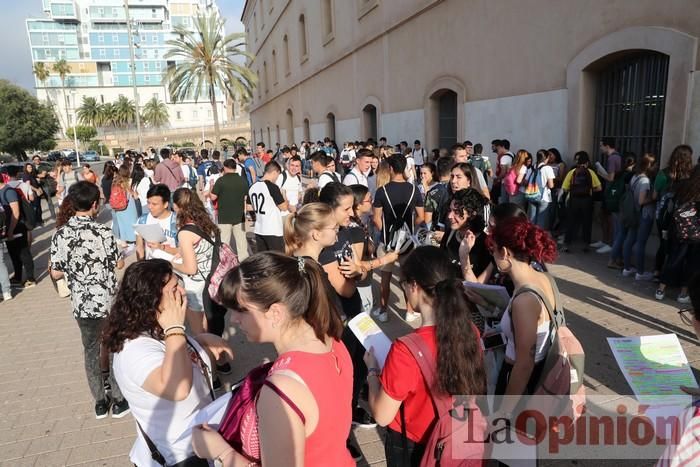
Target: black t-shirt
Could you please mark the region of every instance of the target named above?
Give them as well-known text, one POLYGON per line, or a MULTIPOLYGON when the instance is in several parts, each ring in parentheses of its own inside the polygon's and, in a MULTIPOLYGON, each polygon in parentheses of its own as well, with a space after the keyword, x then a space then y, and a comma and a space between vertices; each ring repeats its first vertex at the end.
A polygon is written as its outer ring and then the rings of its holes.
MULTIPOLYGON (((358 228, 342 228, 341 226, 337 236, 337 240, 335 244, 322 250, 319 256, 319 263, 323 266, 336 262, 337 263, 345 258, 353 258, 352 244, 363 243, 363 236, 362 229, 358 228)), ((343 311, 347 318, 350 319, 362 311, 362 304, 360 294, 356 289, 354 293, 350 298, 338 295, 343 311)))
POLYGON ((397 182, 391 181, 376 191, 373 207, 382 208, 383 222, 382 236, 385 244, 389 242, 387 236, 389 228, 396 222, 395 214, 400 217, 405 213, 403 219, 413 232, 415 208, 424 206, 422 197, 418 189, 412 184, 408 182, 397 182))
MULTIPOLYGON (((469 256, 470 262, 472 266, 472 270, 477 277, 485 270, 492 261, 492 256, 487 247, 486 242, 486 235, 482 232, 477 235, 475 243, 470 251, 469 256)), ((452 263, 458 271, 458 277, 463 277, 462 267, 459 255, 459 248, 462 238, 454 231, 446 232, 441 243, 441 247, 446 251, 452 263)))

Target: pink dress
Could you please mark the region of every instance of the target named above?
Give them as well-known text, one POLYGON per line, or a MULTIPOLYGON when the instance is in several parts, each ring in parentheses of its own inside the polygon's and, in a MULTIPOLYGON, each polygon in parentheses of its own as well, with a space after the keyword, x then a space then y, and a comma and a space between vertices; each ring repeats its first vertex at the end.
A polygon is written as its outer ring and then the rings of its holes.
MULTIPOLYGON (((324 466, 356 466, 345 445, 351 426, 352 416, 351 408, 353 368, 351 359, 343 343, 334 339, 330 353, 319 354, 291 351, 280 355, 274 363, 268 375, 280 370, 288 370, 298 375, 310 390, 319 408, 319 420, 314 432, 306 438, 304 463, 305 467, 324 466)), ((253 459, 260 459, 260 449, 257 412, 250 409, 241 420, 241 437, 243 454, 253 459)), ((297 414, 305 424, 304 415, 294 402, 267 379, 264 384, 280 396, 297 414)))

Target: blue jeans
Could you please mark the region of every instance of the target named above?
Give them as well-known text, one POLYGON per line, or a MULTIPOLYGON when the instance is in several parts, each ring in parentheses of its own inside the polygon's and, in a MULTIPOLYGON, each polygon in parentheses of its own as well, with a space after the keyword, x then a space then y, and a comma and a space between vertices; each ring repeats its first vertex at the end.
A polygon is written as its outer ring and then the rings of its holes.
POLYGON ((3 293, 11 293, 11 286, 8 269, 6 264, 7 252, 6 246, 4 242, 0 244, 0 287, 3 293))
POLYGON ((619 261, 623 259, 623 249, 625 241, 628 231, 628 229, 624 228, 618 220, 615 225, 613 242, 612 246, 612 250, 610 254, 610 260, 614 262, 619 261))
POLYGON ((540 201, 538 202, 528 202, 528 216, 531 222, 544 229, 549 229, 549 223, 551 202, 540 201))
POLYGON ((654 222, 653 217, 647 218, 641 217, 637 230, 636 241, 633 248, 633 253, 635 257, 637 271, 641 274, 646 271, 644 267, 645 263, 646 244, 650 235, 654 222))

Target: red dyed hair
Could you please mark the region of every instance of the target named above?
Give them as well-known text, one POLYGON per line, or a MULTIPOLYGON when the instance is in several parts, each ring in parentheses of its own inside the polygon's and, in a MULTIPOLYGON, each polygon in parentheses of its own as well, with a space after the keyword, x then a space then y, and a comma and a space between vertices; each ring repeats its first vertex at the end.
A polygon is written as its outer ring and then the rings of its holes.
POLYGON ((543 264, 553 262, 557 256, 557 252, 556 243, 546 231, 525 219, 517 217, 513 218, 505 219, 497 224, 491 231, 487 241, 489 248, 493 249, 497 248, 504 247, 511 251, 516 259, 520 261, 527 262, 536 261, 543 264))

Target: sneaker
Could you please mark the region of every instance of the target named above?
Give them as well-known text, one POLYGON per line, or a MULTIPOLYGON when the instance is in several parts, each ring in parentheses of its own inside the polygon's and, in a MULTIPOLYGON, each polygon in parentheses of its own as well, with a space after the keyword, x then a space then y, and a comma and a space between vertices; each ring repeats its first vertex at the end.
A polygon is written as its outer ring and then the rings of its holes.
POLYGON ((385 323, 389 321, 389 315, 388 311, 383 310, 379 310, 381 311, 376 315, 376 319, 380 322, 385 323))
POLYGON ((405 321, 410 323, 413 322, 414 322, 420 319, 420 317, 419 313, 415 312, 407 312, 406 315, 405 321))
POLYGON ((636 273, 635 276, 635 280, 638 281, 651 281, 653 278, 653 273, 651 272, 645 272, 643 273, 636 273))
POLYGON ((557 240, 557 244, 562 245, 565 243, 565 238, 564 236, 560 236, 557 240))
POLYGON ((3 295, 3 301, 13 300, 13 296, 11 292, 4 292, 3 295))
POLYGON ((636 268, 631 268, 629 269, 623 268, 622 273, 623 277, 629 277, 635 275, 637 271, 636 268))
POLYGON ((592 248, 596 248, 594 249, 600 248, 606 245, 605 243, 601 241, 596 241, 598 242, 591 243, 589 246, 592 248))
POLYGON ((102 419, 106 418, 109 413, 110 405, 110 401, 107 399, 103 399, 96 402, 95 407, 95 415, 96 419, 102 419))
POLYGON ((348 441, 346 444, 346 446, 349 452, 353 458, 355 462, 360 462, 358 461, 362 460, 363 456, 362 452, 352 443, 348 441))
POLYGON ((228 362, 221 365, 217 364, 216 367, 217 373, 225 375, 228 375, 232 373, 232 369, 229 363, 228 362))
POLYGON ((609 260, 607 267, 611 269, 623 270, 623 266, 620 262, 612 260, 610 262, 609 260))
POLYGON ((12 289, 20 289, 24 287, 23 283, 21 282, 16 281, 12 280, 10 283, 12 289))
POLYGON ((112 407, 112 418, 118 419, 123 417, 130 413, 130 408, 128 402, 124 399, 115 402, 112 407))
POLYGON ((665 291, 660 289, 657 289, 655 293, 655 299, 660 301, 664 299, 665 297, 665 291))
POLYGON ((377 426, 377 422, 373 418, 366 410, 360 407, 356 407, 353 411, 352 420, 352 426, 362 428, 373 428, 377 426))
POLYGON ((612 251, 612 247, 608 245, 603 245, 603 246, 597 249, 596 252, 596 253, 603 254, 607 254, 611 252, 612 251))
POLYGON ((688 294, 684 294, 686 295, 680 295, 677 297, 677 301, 678 303, 686 305, 692 303, 688 294))
POLYGON ((212 384, 213 390, 216 391, 220 390, 222 388, 222 384, 220 378, 216 377, 213 381, 212 384))
POLYGON ((23 283, 23 288, 27 289, 36 286, 36 282, 32 280, 28 280, 23 283))
POLYGON ((380 307, 376 307, 371 310, 370 314, 373 318, 377 318, 381 313, 382 311, 380 307))

